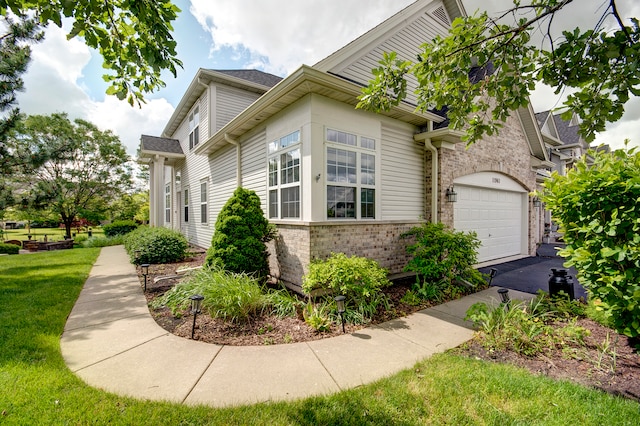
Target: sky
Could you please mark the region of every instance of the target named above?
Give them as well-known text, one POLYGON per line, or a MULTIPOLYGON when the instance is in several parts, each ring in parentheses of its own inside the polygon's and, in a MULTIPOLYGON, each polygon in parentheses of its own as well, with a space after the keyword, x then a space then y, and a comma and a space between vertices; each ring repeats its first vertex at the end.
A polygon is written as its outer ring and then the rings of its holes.
MULTIPOLYGON (((175 78, 169 73, 162 75, 167 87, 146 96, 147 102, 140 108, 131 106, 126 102, 104 94, 107 86, 102 79, 102 59, 98 53, 87 48, 81 39, 65 39, 68 28, 51 25, 46 29, 44 41, 32 47, 32 62, 24 77, 25 91, 18 96, 18 107, 25 114, 48 114, 65 111, 72 118, 84 118, 104 130, 112 130, 120 139, 131 156, 135 157, 141 134, 160 136, 165 126, 199 68, 220 69, 258 69, 284 77, 304 64, 313 65, 413 2, 411 0, 173 0, 182 11, 174 25, 174 36, 178 44, 177 53, 184 66, 175 78)), ((595 143, 606 143, 615 148, 621 148, 625 139, 630 139, 632 147, 640 145, 640 99, 635 98, 627 104, 627 110, 621 121, 609 125, 606 132, 598 136, 595 143)), ((553 19, 558 28, 573 28, 578 25, 593 26, 610 0, 576 0, 553 19)), ((563 100, 551 88, 541 87, 530 97, 535 111, 542 111, 559 106, 563 100)), ((462 0, 468 15, 481 8, 492 13, 505 10, 512 4, 512 0, 462 0)), ((617 0, 622 17, 640 16, 640 3, 636 0, 617 0)))

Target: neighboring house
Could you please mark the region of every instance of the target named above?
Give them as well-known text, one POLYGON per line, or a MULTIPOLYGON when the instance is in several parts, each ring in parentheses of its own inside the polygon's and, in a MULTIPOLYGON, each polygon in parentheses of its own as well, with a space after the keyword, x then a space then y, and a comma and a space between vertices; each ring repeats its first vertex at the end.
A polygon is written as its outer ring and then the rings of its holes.
POLYGON ((375 259, 392 274, 401 273, 408 260, 401 234, 425 221, 442 222, 457 229, 476 231, 483 245, 478 254, 481 262, 533 254, 540 237, 540 215, 528 194, 536 188, 536 169, 552 167, 532 109, 523 107, 506 122, 499 135, 488 137, 466 149, 461 132, 449 130, 442 115, 417 112, 413 95, 392 110, 378 114, 354 109, 362 87, 366 85, 383 51, 396 51, 403 57, 414 58, 419 45, 437 35, 445 35, 453 19, 466 13, 458 0, 418 1, 313 66, 302 66, 284 79, 254 70, 199 70, 160 137, 141 136, 140 160, 150 164, 150 225, 171 227, 181 231, 194 246, 209 247, 217 215, 237 186, 254 190, 260 197, 266 216, 278 227, 278 236, 272 247, 272 275, 287 283, 299 286, 310 261, 338 252, 375 259), (455 191, 458 201, 448 201, 452 196, 455 191))

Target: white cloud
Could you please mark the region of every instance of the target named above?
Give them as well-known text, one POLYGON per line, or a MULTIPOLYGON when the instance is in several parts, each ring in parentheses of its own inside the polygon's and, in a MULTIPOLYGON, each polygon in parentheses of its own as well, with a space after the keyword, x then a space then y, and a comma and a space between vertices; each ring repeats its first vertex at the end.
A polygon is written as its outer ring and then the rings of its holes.
POLYGON ((274 0, 220 0, 213 2, 206 0, 192 0, 191 12, 206 31, 211 34, 214 49, 230 47, 240 50, 248 49, 252 54, 252 65, 276 74, 288 74, 303 64, 312 65, 335 51, 395 13, 413 2, 413 0, 375 0, 364 2, 360 0, 314 0, 296 1, 274 0))
MULTIPOLYGON (((91 99, 86 90, 79 82, 83 76, 83 71, 91 59, 91 52, 82 41, 75 39, 67 40, 64 30, 52 25, 47 28, 45 38, 42 43, 32 46, 32 60, 28 71, 24 76, 26 91, 18 95, 18 103, 20 110, 27 114, 48 114, 65 111, 71 119, 80 118, 88 120, 104 130, 111 130, 118 136, 130 155, 134 157, 138 147, 141 133, 159 135, 173 112, 174 108, 164 98, 148 100, 141 108, 130 106, 127 102, 118 100, 112 96, 103 96, 101 100, 91 99)), ((106 88, 105 84, 98 92, 103 93, 106 88)))

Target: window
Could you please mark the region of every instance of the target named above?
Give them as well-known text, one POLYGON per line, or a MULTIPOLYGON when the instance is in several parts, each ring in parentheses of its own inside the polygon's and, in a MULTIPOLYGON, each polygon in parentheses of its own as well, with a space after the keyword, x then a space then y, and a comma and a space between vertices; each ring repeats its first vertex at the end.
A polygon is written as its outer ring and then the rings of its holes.
POLYGON ((208 197, 207 192, 207 182, 201 182, 200 189, 200 207, 201 223, 207 223, 208 218, 207 215, 208 211, 207 204, 208 197))
POLYGON ((199 144, 199 107, 196 107, 193 112, 189 116, 189 149, 192 149, 199 144))
POLYGON ((375 139, 331 129, 327 129, 326 142, 327 215, 328 219, 375 219, 376 151, 376 143, 375 139))
POLYGON ((189 220, 189 191, 186 187, 184 190, 184 201, 183 205, 184 209, 184 222, 188 222, 189 220))
POLYGON ((268 146, 268 152, 270 156, 268 160, 268 205, 269 219, 279 219, 300 218, 300 162, 301 154, 299 145, 300 141, 300 131, 295 131, 277 140, 271 142, 268 146))
POLYGON ((165 223, 170 223, 171 221, 171 183, 167 183, 165 187, 165 223))

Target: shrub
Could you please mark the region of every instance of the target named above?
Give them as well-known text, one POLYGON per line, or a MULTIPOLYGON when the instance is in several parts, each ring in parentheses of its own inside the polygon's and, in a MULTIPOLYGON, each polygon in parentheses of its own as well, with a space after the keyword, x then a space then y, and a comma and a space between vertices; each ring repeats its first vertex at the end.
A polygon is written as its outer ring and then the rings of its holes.
POLYGON ((476 286, 484 283, 482 274, 472 267, 477 261, 477 250, 481 244, 474 232, 457 232, 447 228, 441 223, 429 223, 413 228, 400 236, 403 238, 415 238, 415 242, 407 247, 407 252, 413 256, 403 270, 416 273, 417 281, 413 289, 418 295, 427 299, 439 301, 448 296, 454 296, 464 292, 457 284, 476 286))
POLYGON ((119 221, 114 221, 113 223, 109 224, 103 226, 103 232, 106 237, 113 237, 119 235, 125 235, 134 230, 138 228, 138 224, 131 220, 123 220, 119 221))
POLYGON ((124 235, 117 235, 112 237, 93 237, 89 239, 85 239, 82 243, 82 246, 86 248, 105 247, 110 246, 119 245, 123 244, 124 239, 124 235))
POLYGON ((253 315, 263 310, 266 305, 266 300, 260 285, 255 279, 245 274, 237 274, 219 269, 203 269, 187 277, 162 296, 154 301, 151 306, 156 309, 162 306, 166 306, 171 309, 172 313, 177 316, 190 306, 190 296, 197 294, 203 295, 202 309, 207 311, 213 317, 235 322, 246 321, 253 315))
POLYGON ((269 224, 262 211, 260 199, 254 191, 238 188, 224 206, 217 218, 211 246, 208 251, 205 264, 222 268, 231 272, 255 274, 258 278, 263 279, 268 273, 268 254, 265 243, 273 239, 275 228, 269 224))
POLYGON ((185 237, 178 232, 167 228, 159 227, 140 227, 125 236, 123 241, 132 263, 136 264, 147 263, 167 263, 176 262, 184 259, 187 253, 188 243, 185 237), (136 257, 136 251, 140 254, 136 257))
POLYGON ((640 152, 634 148, 627 151, 621 149, 613 152, 589 151, 589 161, 584 157, 564 177, 554 172, 544 184, 542 199, 552 212, 554 220, 559 223, 567 247, 558 253, 567 259, 565 266, 574 266, 578 272, 577 277, 589 293, 590 299, 599 301, 595 309, 603 311, 603 316, 611 321, 617 331, 631 337, 640 336, 640 285, 638 281, 640 274, 640 182, 640 152))
POLYGON ((310 263, 308 275, 303 276, 302 290, 310 294, 313 290, 324 289, 335 295, 344 295, 346 299, 346 305, 352 305, 345 313, 345 318, 351 322, 365 322, 370 320, 380 306, 388 307, 388 300, 381 290, 391 284, 387 277, 387 271, 374 260, 356 256, 348 257, 343 253, 333 253, 327 260, 314 260, 310 263))
POLYGON ((16 245, 12 244, 10 244, 0 243, 0 254, 18 254, 19 252, 20 247, 16 245))

